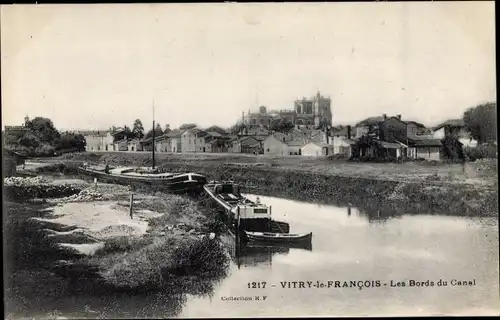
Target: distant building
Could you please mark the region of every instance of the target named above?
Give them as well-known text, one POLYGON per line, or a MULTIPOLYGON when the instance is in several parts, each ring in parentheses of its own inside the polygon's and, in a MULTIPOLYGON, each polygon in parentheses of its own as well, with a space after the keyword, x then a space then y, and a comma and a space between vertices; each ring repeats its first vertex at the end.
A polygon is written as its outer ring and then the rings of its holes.
POLYGON ((206 132, 196 128, 192 128, 187 130, 181 134, 181 152, 206 152, 205 141, 205 136, 207 136, 206 132))
POLYGON ((115 151, 114 136, 111 132, 105 130, 103 131, 94 131, 82 132, 86 142, 86 151, 115 151))
POLYGON ((332 121, 331 103, 331 99, 323 96, 318 91, 317 94, 311 98, 304 98, 294 101, 294 108, 274 111, 268 111, 265 106, 259 106, 259 112, 250 113, 250 110, 246 116, 243 112, 242 119, 243 123, 250 127, 257 126, 268 128, 272 124, 273 120, 286 120, 291 122, 295 125, 302 126, 310 125, 311 126, 318 126, 322 124, 331 125, 332 121))
POLYGON ((296 100, 294 103, 294 110, 296 114, 296 119, 293 124, 302 125, 310 125, 319 126, 320 124, 331 125, 332 123, 331 100, 330 98, 322 96, 319 91, 313 98, 309 99, 304 98, 300 100, 296 100))
POLYGON ((287 138, 285 134, 274 133, 276 134, 269 135, 263 142, 263 148, 264 154, 273 155, 288 155, 288 146, 286 142, 287 138))
POLYGON ((262 153, 262 142, 253 136, 243 136, 235 138, 229 142, 229 147, 228 151, 234 153, 262 153))
POLYGON ((443 139, 444 137, 451 136, 457 137, 464 147, 473 147, 477 146, 477 141, 471 137, 470 133, 466 131, 465 123, 463 119, 454 119, 452 120, 448 120, 433 128, 433 134, 434 138, 439 139, 443 139))
POLYGON ((166 146, 167 150, 166 152, 178 153, 182 152, 182 134, 187 130, 175 129, 166 134, 169 140, 167 147, 166 146))
POLYGON ((328 156, 333 154, 333 146, 329 144, 318 142, 310 142, 301 147, 301 155, 304 156, 317 157, 324 156, 328 156))

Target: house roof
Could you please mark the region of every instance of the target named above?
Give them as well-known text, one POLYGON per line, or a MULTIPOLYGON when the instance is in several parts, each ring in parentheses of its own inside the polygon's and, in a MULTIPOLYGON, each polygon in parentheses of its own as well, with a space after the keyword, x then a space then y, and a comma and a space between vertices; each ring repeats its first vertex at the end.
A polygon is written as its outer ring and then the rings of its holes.
POLYGON ((90 131, 81 131, 80 135, 81 133, 84 136, 97 136, 102 137, 106 136, 109 131, 107 130, 98 131, 92 130, 88 130, 90 131))
POLYGON ((213 137, 221 137, 223 136, 219 133, 214 131, 206 131, 207 134, 213 137))
POLYGON ((397 149, 401 148, 401 144, 399 143, 395 143, 384 141, 379 141, 382 147, 386 149, 397 149))
POLYGON ((198 136, 203 136, 207 134, 206 132, 198 128, 190 128, 192 129, 188 129, 181 134, 183 134, 187 132, 188 133, 198 136))
POLYGON ((118 134, 121 133, 125 132, 125 130, 121 128, 117 128, 115 131, 111 132, 111 136, 112 134, 113 136, 118 134))
POLYGON ((426 128, 424 127, 426 126, 421 123, 411 120, 409 121, 401 121, 404 123, 408 125, 408 124, 412 123, 416 125, 417 127, 426 128))
MULTIPOLYGON (((339 128, 341 129, 335 128, 335 129, 331 131, 331 136, 347 136, 348 132, 347 128, 346 127, 344 128, 339 128)), ((351 133, 352 135, 352 132, 351 133)))
POLYGON ((260 145, 260 141, 251 136, 245 136, 245 137, 240 139, 239 141, 241 144, 242 145, 247 146, 251 146, 260 145))
POLYGON ((269 135, 269 130, 259 127, 255 127, 248 129, 247 133, 249 134, 247 135, 269 135))
POLYGON ((259 135, 257 136, 252 136, 252 138, 254 138, 256 140, 261 142, 265 140, 268 136, 263 136, 259 135))
POLYGON ((281 141, 288 140, 288 136, 286 134, 279 132, 274 132, 269 136, 272 136, 278 140, 281 141))
POLYGON ((325 143, 321 142, 309 141, 309 142, 303 145, 304 146, 308 144, 313 144, 320 147, 324 147, 333 148, 333 145, 332 145, 325 143))
POLYGON ((293 140, 286 143, 289 146, 302 146, 306 144, 307 143, 303 140, 293 140))
POLYGON ((438 130, 443 127, 449 126, 450 127, 461 127, 465 126, 465 123, 463 119, 452 119, 444 122, 435 127, 434 126, 434 130, 438 130))
POLYGON ((166 134, 169 138, 176 138, 181 136, 186 130, 179 129, 176 129, 172 130, 166 134))

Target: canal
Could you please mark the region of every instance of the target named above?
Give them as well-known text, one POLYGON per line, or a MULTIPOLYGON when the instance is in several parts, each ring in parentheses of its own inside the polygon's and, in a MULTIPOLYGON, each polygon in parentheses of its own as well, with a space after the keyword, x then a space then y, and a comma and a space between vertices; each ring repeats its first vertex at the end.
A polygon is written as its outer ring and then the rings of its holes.
POLYGON ((261 248, 247 249, 234 259, 229 276, 216 286, 213 294, 208 297, 188 296, 179 317, 251 317, 274 316, 368 316, 439 315, 494 315, 499 313, 499 271, 498 218, 461 217, 445 215, 406 215, 403 209, 399 216, 384 217, 384 212, 364 213, 355 208, 345 208, 260 196, 261 201, 272 206, 272 212, 275 219, 290 222, 290 233, 313 232, 312 250, 286 248, 279 249, 261 248), (458 286, 459 281, 468 286, 458 286))

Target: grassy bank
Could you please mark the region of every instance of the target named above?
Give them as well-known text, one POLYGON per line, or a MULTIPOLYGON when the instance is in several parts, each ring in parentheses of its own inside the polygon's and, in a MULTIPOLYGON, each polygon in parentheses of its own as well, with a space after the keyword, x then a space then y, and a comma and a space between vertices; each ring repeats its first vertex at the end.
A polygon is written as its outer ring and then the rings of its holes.
MULTIPOLYGON (((388 214, 435 212, 458 215, 496 215, 498 211, 497 194, 497 162, 479 162, 465 164, 444 164, 436 165, 415 163, 391 164, 336 162, 322 158, 294 157, 276 157, 245 155, 189 154, 157 154, 157 165, 172 171, 195 171, 206 175, 211 179, 232 179, 248 187, 250 192, 256 193, 344 206, 351 204, 369 212, 377 213, 383 211, 388 214)), ((78 161, 98 162, 119 165, 151 165, 151 156, 147 153, 110 153, 83 153, 65 156, 60 161, 70 161, 74 164, 78 161)))
MULTIPOLYGON (((215 283, 225 276, 229 262, 225 252, 217 239, 211 239, 206 235, 220 227, 216 220, 216 216, 188 198, 171 195, 137 195, 133 221, 150 223, 144 235, 122 235, 127 228, 117 220, 114 225, 99 228, 96 224, 100 216, 109 220, 115 219, 99 213, 102 206, 99 201, 77 203, 79 210, 74 212, 75 204, 68 203, 56 206, 52 203, 35 203, 14 198, 6 199, 3 212, 3 232, 6 242, 4 259, 6 275, 6 312, 8 318, 29 317, 54 317, 58 314, 73 317, 159 317, 174 316, 185 301, 185 294, 210 294, 215 283), (74 248, 80 246, 91 246, 102 244, 91 254, 85 255, 74 248)), ((118 196, 109 214, 128 216, 128 203, 118 196)), ((119 186, 108 188, 103 184, 98 188, 120 194, 119 186)), ((33 193, 26 193, 27 200, 33 193)))

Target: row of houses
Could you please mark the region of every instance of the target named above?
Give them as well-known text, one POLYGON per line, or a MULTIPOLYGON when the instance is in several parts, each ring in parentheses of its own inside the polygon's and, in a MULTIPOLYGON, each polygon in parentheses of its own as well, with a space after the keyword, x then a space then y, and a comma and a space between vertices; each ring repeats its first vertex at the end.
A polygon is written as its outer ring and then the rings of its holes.
MULTIPOLYGON (((454 136, 461 142, 464 147, 473 147, 477 145, 477 141, 473 139, 467 131, 463 119, 448 120, 434 127, 428 128, 421 123, 414 121, 406 121, 401 119, 401 114, 390 118, 385 114, 379 117, 374 117, 368 118, 360 122, 356 126, 356 140, 354 144, 359 148, 361 137, 371 137, 378 142, 384 150, 386 156, 397 158, 404 157, 415 159, 440 160, 442 156, 442 139, 447 136, 454 136)), ((361 150, 356 150, 358 156, 374 156, 375 149, 368 147, 361 150)))
POLYGON ((154 146, 156 152, 177 153, 245 153, 264 154, 282 156, 324 156, 341 154, 347 157, 356 156, 374 156, 375 149, 369 147, 363 148, 360 142, 366 137, 372 137, 383 147, 385 156, 397 158, 402 157, 436 160, 440 159, 441 139, 449 135, 456 135, 465 146, 474 146, 477 142, 470 138, 466 131, 463 120, 450 120, 432 128, 428 128, 419 122, 402 120, 400 115, 389 117, 385 115, 375 117, 371 117, 357 123, 354 127, 348 126, 334 127, 323 130, 306 126, 295 126, 285 133, 277 132, 272 132, 261 126, 255 126, 248 128, 236 135, 230 135, 222 131, 203 130, 199 128, 193 128, 185 130, 176 129, 157 137, 139 140, 116 139, 121 130, 113 132, 91 132, 85 135, 88 151, 152 151, 154 146))

